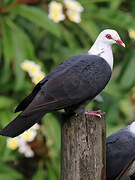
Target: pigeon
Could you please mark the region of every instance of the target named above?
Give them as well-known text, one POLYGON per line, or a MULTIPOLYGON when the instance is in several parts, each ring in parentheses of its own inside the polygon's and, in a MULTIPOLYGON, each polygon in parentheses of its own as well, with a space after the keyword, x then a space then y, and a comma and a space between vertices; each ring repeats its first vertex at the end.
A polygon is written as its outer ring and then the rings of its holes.
POLYGON ((124 176, 123 175, 132 179, 130 180, 135 180, 135 122, 134 122, 129 125, 113 134, 111 136, 107 137, 106 144, 106 179, 109 180, 116 180, 122 179, 120 178, 124 176))
MULTIPOLYGON (((93 45, 87 53, 70 57, 57 66, 56 68, 35 86, 31 94, 26 97, 16 108, 15 112, 21 111, 21 113, 3 129, 0 131, 0 135, 5 136, 11 137, 15 137, 19 135, 39 121, 46 113, 53 112, 57 110, 64 109, 68 113, 72 113, 81 114, 85 112, 85 106, 103 90, 107 84, 110 79, 112 73, 113 65, 113 61, 112 44, 118 44, 125 47, 125 45, 120 38, 118 34, 115 30, 107 29, 101 32, 93 45)), ((98 111, 94 112, 87 112, 96 116, 100 116, 98 111)))

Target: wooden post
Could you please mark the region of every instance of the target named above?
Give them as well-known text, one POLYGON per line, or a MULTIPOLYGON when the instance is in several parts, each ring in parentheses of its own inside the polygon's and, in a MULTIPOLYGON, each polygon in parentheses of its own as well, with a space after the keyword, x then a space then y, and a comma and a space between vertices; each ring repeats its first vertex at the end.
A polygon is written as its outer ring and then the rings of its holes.
POLYGON ((62 124, 61 141, 61 180, 105 180, 105 176, 106 172, 105 164, 106 144, 105 145, 106 139, 105 120, 105 116, 102 112, 101 116, 101 118, 86 114, 75 116, 67 117, 63 114, 64 123, 62 124))

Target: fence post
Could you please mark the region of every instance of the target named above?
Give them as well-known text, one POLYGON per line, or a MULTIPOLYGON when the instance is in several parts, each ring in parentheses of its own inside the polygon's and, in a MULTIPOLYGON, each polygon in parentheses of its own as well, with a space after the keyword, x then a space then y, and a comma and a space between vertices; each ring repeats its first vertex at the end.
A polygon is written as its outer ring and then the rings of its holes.
POLYGON ((75 116, 76 115, 72 116, 69 117, 65 115, 63 115, 63 121, 61 133, 61 180, 105 180, 106 168, 106 160, 105 156, 106 152, 106 143, 105 145, 106 139, 105 119, 105 115, 106 114, 102 113, 100 118, 88 114, 84 114, 75 116))

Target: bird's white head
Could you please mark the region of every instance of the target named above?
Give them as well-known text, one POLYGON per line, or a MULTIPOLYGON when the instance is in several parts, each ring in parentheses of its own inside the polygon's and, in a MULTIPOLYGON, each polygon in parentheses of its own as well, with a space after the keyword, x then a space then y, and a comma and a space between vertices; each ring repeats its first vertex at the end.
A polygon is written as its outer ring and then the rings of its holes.
POLYGON ((114 30, 110 29, 105 29, 107 30, 102 31, 97 38, 95 42, 88 52, 88 54, 96 55, 101 57, 105 59, 110 66, 112 70, 113 67, 113 62, 112 45, 114 44, 118 44, 124 47, 125 47, 125 45, 121 39, 120 38, 119 34, 114 30))
POLYGON ((105 29, 107 30, 102 31, 99 35, 96 41, 99 41, 106 44, 110 45, 114 44, 118 44, 124 47, 125 47, 125 45, 121 39, 120 38, 119 34, 114 30, 110 29, 105 29))

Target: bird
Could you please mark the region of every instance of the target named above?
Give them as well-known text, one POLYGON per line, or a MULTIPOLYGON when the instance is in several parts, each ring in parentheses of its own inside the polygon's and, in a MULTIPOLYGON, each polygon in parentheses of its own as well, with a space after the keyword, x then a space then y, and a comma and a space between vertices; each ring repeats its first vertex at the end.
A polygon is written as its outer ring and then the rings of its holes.
MULTIPOLYGON (((26 97, 17 107, 15 112, 23 111, 19 115, 4 128, 0 131, 0 135, 5 136, 11 137, 15 137, 19 135, 39 121, 45 114, 49 112, 53 112, 57 110, 64 109, 68 113, 81 114, 85 112, 85 106, 103 90, 107 84, 110 79, 112 73, 113 65, 113 61, 112 44, 118 44, 125 47, 125 45, 116 31, 112 29, 105 29, 100 33, 95 42, 92 46, 87 52, 83 54, 70 57, 55 67, 50 74, 49 74, 35 86, 31 94, 26 97)), ((86 112, 96 116, 100 116, 98 111, 93 112, 86 112)))
POLYGON ((131 180, 135 180, 135 121, 129 125, 113 134, 106 139, 106 172, 107 180, 117 180, 121 179, 122 176, 130 177, 131 180))

